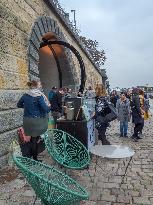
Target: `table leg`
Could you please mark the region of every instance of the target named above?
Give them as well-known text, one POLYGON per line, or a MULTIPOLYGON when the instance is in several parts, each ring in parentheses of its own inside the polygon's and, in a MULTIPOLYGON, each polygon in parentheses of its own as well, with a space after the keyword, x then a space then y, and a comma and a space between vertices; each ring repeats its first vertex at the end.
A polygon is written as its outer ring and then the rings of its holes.
MULTIPOLYGON (((97 165, 103 172, 107 171, 105 169, 105 167, 100 166, 98 162, 99 157, 100 156, 96 155, 96 159, 95 168, 95 172, 96 174, 97 165)), ((104 157, 103 160, 105 159, 104 157)))
POLYGON ((89 171, 89 164, 87 167, 87 171, 89 175, 91 182, 92 183, 94 183, 94 178, 96 174, 96 168, 98 164, 98 156, 96 155, 95 167, 94 168, 95 173, 93 179, 92 178, 89 171))
POLYGON ((133 157, 134 156, 131 156, 129 161, 126 167, 124 175, 122 177, 121 186, 124 182, 124 179, 127 173, 127 170, 133 157))
POLYGON ((98 159, 97 161, 97 166, 103 171, 105 171, 105 168, 101 167, 98 163, 98 159))
POLYGON ((98 156, 96 154, 96 158, 95 167, 95 174, 96 172, 96 168, 98 164, 98 156))
POLYGON ((92 178, 90 174, 89 168, 89 164, 87 167, 87 171, 91 181, 91 184, 93 182, 92 178))
POLYGON ((33 205, 35 205, 37 199, 37 195, 36 195, 34 200, 33 205))
MULTIPOLYGON (((98 163, 98 155, 96 155, 95 167, 93 168, 95 169, 94 172, 95 170, 94 178, 96 174, 96 170, 98 163)), ((94 180, 93 178, 93 182, 94 184, 94 180)))

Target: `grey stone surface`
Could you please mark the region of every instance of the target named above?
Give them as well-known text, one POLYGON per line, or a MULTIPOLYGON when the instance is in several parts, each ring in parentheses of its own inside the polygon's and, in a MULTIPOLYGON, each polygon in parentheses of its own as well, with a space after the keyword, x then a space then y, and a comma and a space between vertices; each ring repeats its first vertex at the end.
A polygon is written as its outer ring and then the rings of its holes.
POLYGON ((55 32, 58 37, 59 35, 59 33, 60 29, 57 25, 55 28, 55 32))
MULTIPOLYGON (((36 62, 39 62, 39 51, 35 49, 33 45, 31 43, 29 46, 29 54, 31 54, 33 57, 34 58, 38 61, 36 62)), ((30 57, 31 56, 29 56, 29 57, 30 57)))
POLYGON ((52 23, 51 18, 47 18, 47 23, 49 32, 50 31, 52 31, 52 23))
POLYGON ((35 72, 33 73, 39 74, 38 64, 34 59, 29 56, 30 60, 29 58, 29 67, 30 71, 35 72))
POLYGON ((17 133, 17 129, 15 129, 10 131, 9 131, 2 134, 0 134, 0 146, 1 144, 0 149, 0 157, 6 155, 8 153, 10 145, 13 140, 18 139, 17 133))
POLYGON ((43 1, 35 0, 33 1, 29 0, 25 0, 25 1, 33 11, 36 11, 34 12, 38 15, 43 15, 42 7, 43 1))
MULTIPOLYGON (((34 31, 35 29, 35 32, 39 40, 40 43, 42 39, 42 36, 39 28, 37 22, 35 22, 33 28, 34 31)), ((33 38, 32 35, 33 35, 35 39, 35 34, 33 33, 31 33, 31 38, 33 38)))
POLYGON ((34 12, 32 12, 32 9, 24 2, 26 1, 21 0, 17 1, 7 0, 8 1, 4 0, 2 0, 0 1, 3 6, 16 15, 16 9, 18 12, 18 16, 20 16, 20 19, 24 20, 26 22, 30 25, 32 21, 32 18, 31 17, 35 16, 34 12))
POLYGON ((0 52, 1 52, 15 56, 16 56, 22 59, 27 59, 27 48, 22 44, 18 43, 12 39, 7 38, 3 35, 1 38, 0 45, 0 52))
POLYGON ((51 19, 52 31, 52 32, 56 32, 55 31, 57 23, 54 19, 51 19))
POLYGON ((49 29, 48 30, 47 20, 46 22, 46 17, 43 16, 41 19, 42 23, 45 33, 47 33, 49 29))
POLYGON ((36 74, 31 72, 29 72, 29 79, 32 80, 40 80, 40 79, 37 74, 37 77, 36 74))
POLYGON ((13 129, 18 127, 22 125, 23 113, 23 109, 13 109, 15 110, 11 110, 1 111, 0 114, 0 133, 2 133, 13 129))
POLYGON ((9 156, 10 155, 6 154, 5 155, 0 157, 0 169, 3 169, 7 164, 8 166, 8 162, 9 156))
POLYGON ((42 22, 43 21, 39 20, 37 22, 39 30, 40 30, 41 35, 42 37, 45 33, 44 28, 42 24, 42 22))
POLYGON ((0 17, 4 19, 15 26, 16 27, 22 31, 26 33, 28 32, 29 28, 28 23, 24 21, 20 20, 22 19, 16 16, 16 15, 11 12, 5 7, 0 4, 0 17))
POLYGON ((17 62, 18 58, 14 56, 7 54, 6 54, 2 52, 0 54, 0 63, 1 61, 0 68, 1 70, 13 72, 13 73, 17 72, 17 62))
MULTIPOLYGON (((127 170, 127 173, 121 185, 123 175, 128 162, 129 162, 129 158, 125 159, 110 159, 98 158, 98 162, 95 156, 93 156, 90 164, 88 173, 86 169, 82 170, 66 170, 68 175, 70 176, 78 182, 88 190, 90 194, 89 200, 79 203, 82 205, 145 205, 153 205, 153 174, 153 162, 152 158, 153 148, 153 137, 152 139, 153 132, 152 127, 153 123, 153 119, 145 122, 144 133, 144 138, 138 141, 139 142, 135 142, 130 138, 119 138, 119 125, 118 121, 114 121, 111 126, 107 131, 107 136, 111 143, 112 144, 121 144, 129 146, 135 150, 135 154, 127 170), (93 182, 91 182, 89 175, 90 172, 93 182)), ((5 182, 2 187, 1 192, 4 196, 0 196, 0 200, 7 205, 12 205, 15 201, 17 205, 23 203, 27 204, 32 205, 34 196, 34 192, 27 183, 22 187, 19 186, 23 183, 21 181, 25 182, 23 177, 19 176, 17 178, 18 180, 12 179, 11 183, 5 182), (16 189, 9 189, 9 187, 14 187, 13 185, 14 181, 16 183, 17 187, 21 187, 16 189)), ((45 150, 39 157, 45 163, 50 165, 54 164, 55 167, 64 171, 56 162, 56 165, 45 150)), ((133 127, 130 122, 129 131, 129 137, 133 132, 133 127)), ((41 205, 40 199, 36 201, 36 205, 41 205)), ((100 140, 98 143, 100 144, 100 140)))
POLYGON ((5 20, 0 18, 0 25, 4 25, 0 28, 0 35, 4 35, 5 33, 5 37, 8 38, 12 39, 12 37, 15 42, 25 45, 26 47, 27 45, 28 39, 28 35, 25 33, 20 31, 19 33, 19 29, 14 26, 14 25, 9 23, 5 20), (8 31, 9 29, 9 33, 8 31))
POLYGON ((27 90, 0 90, 0 111, 5 110, 17 108, 17 103, 19 99, 26 91, 27 90))
POLYGON ((39 37, 36 32, 33 31, 31 35, 31 36, 30 40, 34 43, 35 47, 39 50, 40 43, 41 41, 40 42, 39 37))

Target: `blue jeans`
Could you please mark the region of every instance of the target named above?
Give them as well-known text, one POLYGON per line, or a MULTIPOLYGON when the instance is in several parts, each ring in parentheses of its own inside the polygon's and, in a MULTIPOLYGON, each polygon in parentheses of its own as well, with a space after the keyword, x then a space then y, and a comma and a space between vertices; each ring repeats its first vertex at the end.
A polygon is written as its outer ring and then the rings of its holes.
POLYGON ((124 135, 122 134, 127 135, 128 126, 128 122, 126 121, 122 121, 124 122, 120 122, 120 134, 122 135, 124 135))

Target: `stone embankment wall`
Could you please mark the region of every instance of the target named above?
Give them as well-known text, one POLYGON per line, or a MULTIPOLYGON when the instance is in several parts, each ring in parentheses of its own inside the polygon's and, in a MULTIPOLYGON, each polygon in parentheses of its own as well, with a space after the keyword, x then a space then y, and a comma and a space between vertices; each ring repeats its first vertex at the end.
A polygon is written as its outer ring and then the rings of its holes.
MULTIPOLYGON (((23 113, 22 109, 17 109, 16 104, 19 98, 27 89, 26 83, 29 79, 30 74, 29 67, 29 57, 28 55, 29 51, 30 39, 32 35, 32 31, 35 25, 35 22, 38 22, 40 18, 45 17, 46 19, 50 19, 50 23, 47 24, 47 31, 45 31, 45 26, 43 27, 40 26, 38 32, 37 31, 38 28, 35 29, 37 39, 33 39, 34 43, 37 40, 36 47, 35 45, 37 51, 39 44, 41 40, 42 35, 49 31, 53 32, 62 39, 64 39, 69 43, 73 45, 79 52, 82 57, 85 64, 87 76, 87 81, 86 86, 89 84, 101 83, 101 75, 100 73, 85 51, 80 45, 75 36, 66 26, 57 11, 52 4, 51 0, 50 1, 40 0, 1 0, 0 3, 0 68, 0 168, 7 164, 8 151, 9 145, 12 140, 17 137, 17 128, 22 125, 22 117, 23 113)), ((75 79, 75 83, 80 77, 80 67, 75 57, 72 53, 70 57, 71 65, 71 71, 75 79)), ((36 68, 32 67, 38 71, 38 65, 36 68)))

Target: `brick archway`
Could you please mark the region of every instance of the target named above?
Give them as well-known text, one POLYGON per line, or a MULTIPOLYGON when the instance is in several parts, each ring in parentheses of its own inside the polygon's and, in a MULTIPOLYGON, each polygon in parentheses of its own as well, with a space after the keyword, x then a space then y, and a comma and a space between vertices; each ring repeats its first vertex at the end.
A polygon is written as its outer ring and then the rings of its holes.
MULTIPOLYGON (((57 40, 61 40, 66 42, 66 39, 65 39, 63 34, 57 24, 57 22, 49 17, 43 16, 44 17, 39 17, 34 24, 32 30, 31 35, 29 41, 28 55, 29 67, 29 77, 31 80, 34 79, 38 80, 38 79, 42 80, 40 74, 42 73, 39 69, 40 51, 39 46, 40 48, 40 44, 42 41, 42 37, 46 35, 44 34, 51 33, 55 36, 57 40)), ((68 49, 64 48, 62 54, 59 58, 59 62, 61 65, 62 80, 62 84, 63 86, 74 85, 78 83, 78 80, 74 71, 74 65, 72 60, 71 53, 68 49), (66 64, 66 66, 63 65, 66 64)), ((48 76, 46 77, 50 77, 52 76, 48 76)), ((45 79, 46 78, 42 79, 45 80, 45 79)), ((53 75, 52 78, 54 77, 53 75)))

